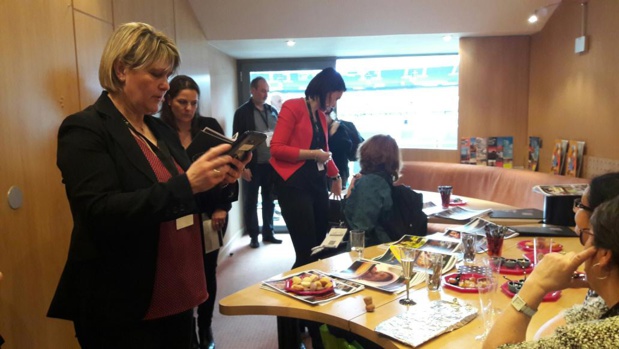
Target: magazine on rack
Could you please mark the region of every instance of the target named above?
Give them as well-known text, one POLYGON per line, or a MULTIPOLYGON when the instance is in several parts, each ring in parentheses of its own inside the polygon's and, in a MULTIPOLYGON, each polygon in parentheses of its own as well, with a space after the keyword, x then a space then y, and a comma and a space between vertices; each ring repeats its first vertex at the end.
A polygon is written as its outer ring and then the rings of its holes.
POLYGON ((379 333, 395 339, 410 346, 416 347, 444 333, 456 330, 476 318, 478 309, 467 304, 463 304, 457 301, 451 302, 443 300, 436 300, 426 303, 415 305, 403 312, 391 318, 380 323, 374 330, 379 333))
POLYGON ((588 184, 559 184, 555 185, 539 185, 532 188, 534 192, 542 194, 546 196, 582 196, 588 184))
POLYGON ((363 290, 364 286, 361 284, 350 280, 334 277, 317 270, 310 270, 287 276, 284 278, 267 280, 262 282, 262 287, 277 292, 281 293, 301 301, 314 305, 331 301, 337 298, 363 290), (321 290, 304 290, 298 291, 291 289, 294 282, 294 278, 299 278, 302 283, 305 278, 313 278, 317 280, 324 278, 332 283, 331 284, 325 283, 322 285, 327 287, 321 290))
MULTIPOLYGON (((476 253, 481 253, 487 251, 487 244, 485 234, 486 227, 497 229, 500 226, 494 223, 481 218, 477 218, 461 227, 447 229, 444 235, 454 239, 461 240, 461 233, 476 235, 475 246, 476 253)), ((515 237, 519 235, 515 230, 508 228, 504 239, 507 239, 515 237)))

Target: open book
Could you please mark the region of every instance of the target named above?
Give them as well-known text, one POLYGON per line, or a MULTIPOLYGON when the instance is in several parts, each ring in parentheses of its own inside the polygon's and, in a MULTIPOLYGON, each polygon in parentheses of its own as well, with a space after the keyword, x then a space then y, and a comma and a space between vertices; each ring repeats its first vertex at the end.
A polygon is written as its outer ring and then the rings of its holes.
POLYGON ((247 131, 237 138, 238 137, 229 138, 222 134, 208 127, 204 127, 193 139, 186 151, 192 161, 194 161, 211 148, 223 144, 231 144, 232 148, 226 153, 238 159, 243 160, 248 153, 266 140, 267 136, 263 133, 254 131, 247 131))
MULTIPOLYGON (((402 270, 399 266, 368 260, 360 260, 354 262, 346 269, 330 273, 333 276, 349 280, 383 291, 393 293, 398 293, 404 291, 406 287, 406 281, 402 275, 402 270)), ((411 278, 411 285, 413 285, 413 281, 411 278)), ((421 279, 418 283, 422 281, 421 279)))

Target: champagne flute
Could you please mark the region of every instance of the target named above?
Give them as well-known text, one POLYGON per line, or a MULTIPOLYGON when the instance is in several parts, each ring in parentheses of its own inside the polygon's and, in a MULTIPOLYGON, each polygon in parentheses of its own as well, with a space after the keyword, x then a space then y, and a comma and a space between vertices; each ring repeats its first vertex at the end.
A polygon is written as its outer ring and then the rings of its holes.
POLYGON ((407 305, 415 305, 416 303, 409 297, 410 281, 412 277, 415 261, 418 255, 418 250, 403 246, 398 246, 400 257, 400 261, 403 271, 403 276, 406 281, 406 298, 399 300, 400 304, 407 305))

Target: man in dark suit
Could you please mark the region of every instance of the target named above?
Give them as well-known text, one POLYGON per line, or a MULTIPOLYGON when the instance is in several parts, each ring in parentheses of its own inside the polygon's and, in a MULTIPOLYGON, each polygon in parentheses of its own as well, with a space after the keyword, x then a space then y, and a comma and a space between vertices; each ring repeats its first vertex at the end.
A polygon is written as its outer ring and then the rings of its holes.
POLYGON ((258 236, 259 232, 257 209, 258 192, 261 191, 262 205, 262 241, 279 244, 283 241, 274 237, 273 230, 274 200, 272 190, 274 171, 269 162, 270 158, 270 140, 274 130, 278 115, 277 111, 271 106, 265 103, 269 90, 269 85, 263 77, 257 77, 252 80, 250 84, 251 98, 236 110, 233 123, 233 133, 241 134, 249 130, 267 133, 267 141, 254 150, 252 159, 242 174, 243 182, 243 210, 245 226, 251 238, 250 247, 259 248, 258 236))

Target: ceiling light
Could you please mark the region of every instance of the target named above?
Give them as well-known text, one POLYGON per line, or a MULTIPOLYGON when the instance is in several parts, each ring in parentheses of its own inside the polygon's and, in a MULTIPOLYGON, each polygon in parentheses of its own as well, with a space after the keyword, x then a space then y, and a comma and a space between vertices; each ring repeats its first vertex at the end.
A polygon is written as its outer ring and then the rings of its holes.
POLYGON ((452 36, 450 35, 444 35, 443 37, 443 41, 448 42, 452 40, 452 36))
POLYGON ((528 18, 528 22, 533 24, 539 21, 540 17, 546 17, 548 14, 549 8, 552 7, 558 6, 561 2, 561 1, 553 3, 541 7, 536 9, 532 15, 528 18))
POLYGON ((288 40, 287 39, 286 44, 288 47, 292 47, 296 45, 296 42, 293 40, 288 40))

